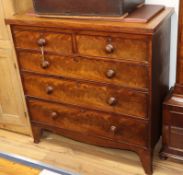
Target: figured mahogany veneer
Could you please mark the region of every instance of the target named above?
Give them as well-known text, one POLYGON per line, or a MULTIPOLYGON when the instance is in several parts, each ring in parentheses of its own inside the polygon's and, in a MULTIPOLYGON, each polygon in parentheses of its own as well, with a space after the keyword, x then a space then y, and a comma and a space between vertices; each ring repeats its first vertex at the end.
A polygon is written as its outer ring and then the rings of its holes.
POLYGON ((169 65, 170 31, 171 17, 173 10, 168 8, 161 13, 147 24, 127 23, 122 22, 89 20, 73 20, 38 18, 31 16, 21 15, 17 15, 6 21, 11 27, 18 60, 25 95, 27 100, 27 104, 31 121, 34 140, 37 144, 40 140, 41 136, 43 130, 48 130, 82 142, 107 147, 125 149, 136 152, 140 157, 143 166, 147 174, 152 174, 152 163, 153 149, 160 137, 161 125, 161 104, 164 97, 168 90, 169 80, 169 65))
POLYGON ((137 89, 148 90, 148 67, 147 65, 132 63, 134 62, 129 62, 110 60, 102 59, 101 57, 97 58, 93 58, 74 56, 64 56, 52 55, 46 54, 45 58, 49 63, 48 67, 44 69, 40 66, 41 62, 41 53, 32 53, 23 51, 18 53, 19 58, 20 68, 22 71, 35 72, 41 74, 45 74, 60 77, 65 77, 69 78, 81 79, 100 82, 121 86, 137 89))
POLYGON ((111 37, 93 36, 81 35, 77 35, 76 37, 78 49, 78 53, 82 55, 104 57, 116 58, 125 60, 144 61, 148 61, 148 47, 147 38, 139 38, 136 36, 124 35, 116 37, 111 37))
POLYGON ((126 142, 133 145, 143 147, 147 146, 147 123, 139 121, 135 119, 129 119, 129 118, 108 113, 103 113, 71 106, 60 105, 56 104, 52 104, 45 102, 30 99, 28 102, 29 110, 30 108, 31 119, 33 122, 51 126, 52 127, 56 127, 71 131, 80 133, 91 134, 96 137, 104 137, 107 139, 111 139, 118 142, 126 142), (127 130, 129 131, 133 128, 132 132, 126 132, 127 130))
POLYGON ((16 45, 17 48, 35 50, 40 51, 40 47, 38 44, 38 43, 40 39, 44 39, 45 41, 44 45, 45 47, 45 51, 48 52, 64 54, 71 54, 72 52, 72 38, 70 34, 52 33, 50 33, 42 31, 38 31, 20 30, 16 30, 16 29, 13 31, 16 45))
POLYGON ((41 98, 42 99, 51 100, 57 102, 72 104, 76 104, 83 107, 89 107, 93 109, 97 108, 104 111, 112 112, 120 114, 129 115, 135 116, 143 118, 147 118, 147 94, 134 91, 119 87, 113 87, 91 83, 87 83, 79 81, 73 81, 61 79, 50 77, 46 77, 24 73, 22 75, 25 94, 28 96, 41 98), (115 98, 115 102, 110 102, 111 98, 115 98), (49 87, 53 89, 48 92, 49 87), (133 106, 133 108, 130 107, 133 106))

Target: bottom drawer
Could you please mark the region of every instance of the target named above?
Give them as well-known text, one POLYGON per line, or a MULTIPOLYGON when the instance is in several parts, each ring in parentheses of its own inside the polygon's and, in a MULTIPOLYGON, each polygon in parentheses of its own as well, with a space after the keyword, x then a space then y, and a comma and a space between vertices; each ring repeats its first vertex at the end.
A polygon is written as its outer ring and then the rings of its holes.
POLYGON ((119 142, 128 142, 126 143, 142 146, 147 146, 147 135, 148 131, 147 124, 143 121, 128 118, 120 115, 116 115, 89 110, 81 109, 82 108, 68 106, 52 103, 45 102, 37 100, 32 99, 28 99, 27 102, 28 104, 31 121, 43 124, 43 125, 47 125, 64 129, 75 132, 83 133, 93 135, 97 137, 104 137, 119 142))

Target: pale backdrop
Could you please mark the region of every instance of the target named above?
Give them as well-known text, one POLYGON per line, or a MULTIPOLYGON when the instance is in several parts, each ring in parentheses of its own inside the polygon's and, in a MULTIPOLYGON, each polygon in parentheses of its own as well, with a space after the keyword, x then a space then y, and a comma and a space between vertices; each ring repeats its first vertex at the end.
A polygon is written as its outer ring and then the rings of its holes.
POLYGON ((177 33, 178 17, 178 10, 179 0, 146 0, 146 3, 155 4, 163 4, 170 7, 174 7, 175 9, 175 13, 172 18, 172 26, 171 43, 171 59, 170 66, 171 64, 170 71, 170 86, 174 85, 175 81, 176 63, 177 44, 177 33))

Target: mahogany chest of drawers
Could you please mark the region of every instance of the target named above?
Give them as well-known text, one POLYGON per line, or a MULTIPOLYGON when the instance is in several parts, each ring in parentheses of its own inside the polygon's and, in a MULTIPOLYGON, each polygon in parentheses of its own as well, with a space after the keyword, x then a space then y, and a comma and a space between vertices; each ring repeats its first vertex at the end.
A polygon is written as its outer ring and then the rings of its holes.
POLYGON ((43 130, 48 130, 79 141, 101 146, 114 148, 127 149, 136 152, 140 157, 143 166, 147 174, 152 174, 152 163, 153 149, 160 137, 161 125, 161 103, 168 90, 169 78, 170 27, 171 21, 172 9, 167 8, 147 24, 140 24, 109 21, 49 19, 23 15, 18 15, 6 20, 6 23, 11 25, 12 34, 16 51, 25 95, 29 112, 35 144, 39 142, 43 130))

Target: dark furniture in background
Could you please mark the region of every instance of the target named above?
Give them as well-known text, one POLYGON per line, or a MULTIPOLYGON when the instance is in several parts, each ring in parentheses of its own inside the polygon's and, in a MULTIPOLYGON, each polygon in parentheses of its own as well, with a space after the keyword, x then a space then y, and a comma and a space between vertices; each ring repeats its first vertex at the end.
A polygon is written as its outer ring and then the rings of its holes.
POLYGON ((24 15, 18 15, 6 20, 6 24, 10 24, 16 50, 25 95, 29 112, 35 144, 39 142, 43 130, 48 130, 76 140, 91 144, 107 147, 131 150, 137 153, 140 157, 143 166, 147 174, 152 174, 152 166, 153 150, 160 137, 161 125, 161 105, 165 96, 169 89, 169 66, 170 44, 170 32, 171 16, 173 12, 172 8, 167 8, 154 18, 148 24, 134 23, 129 23, 114 21, 75 20, 40 18, 24 15))
POLYGON ((175 86, 171 91, 164 102, 163 113, 164 113, 163 118, 163 145, 162 149, 160 153, 161 158, 165 159, 169 157, 174 158, 179 160, 183 160, 183 1, 180 1, 179 25, 178 48, 177 67, 177 77, 175 86))
POLYGON ((120 16, 126 13, 128 13, 132 11, 145 1, 146 0, 33 0, 34 8, 36 13, 42 15, 49 15, 47 14, 54 15, 74 15, 81 16, 79 15, 98 16, 120 16))

